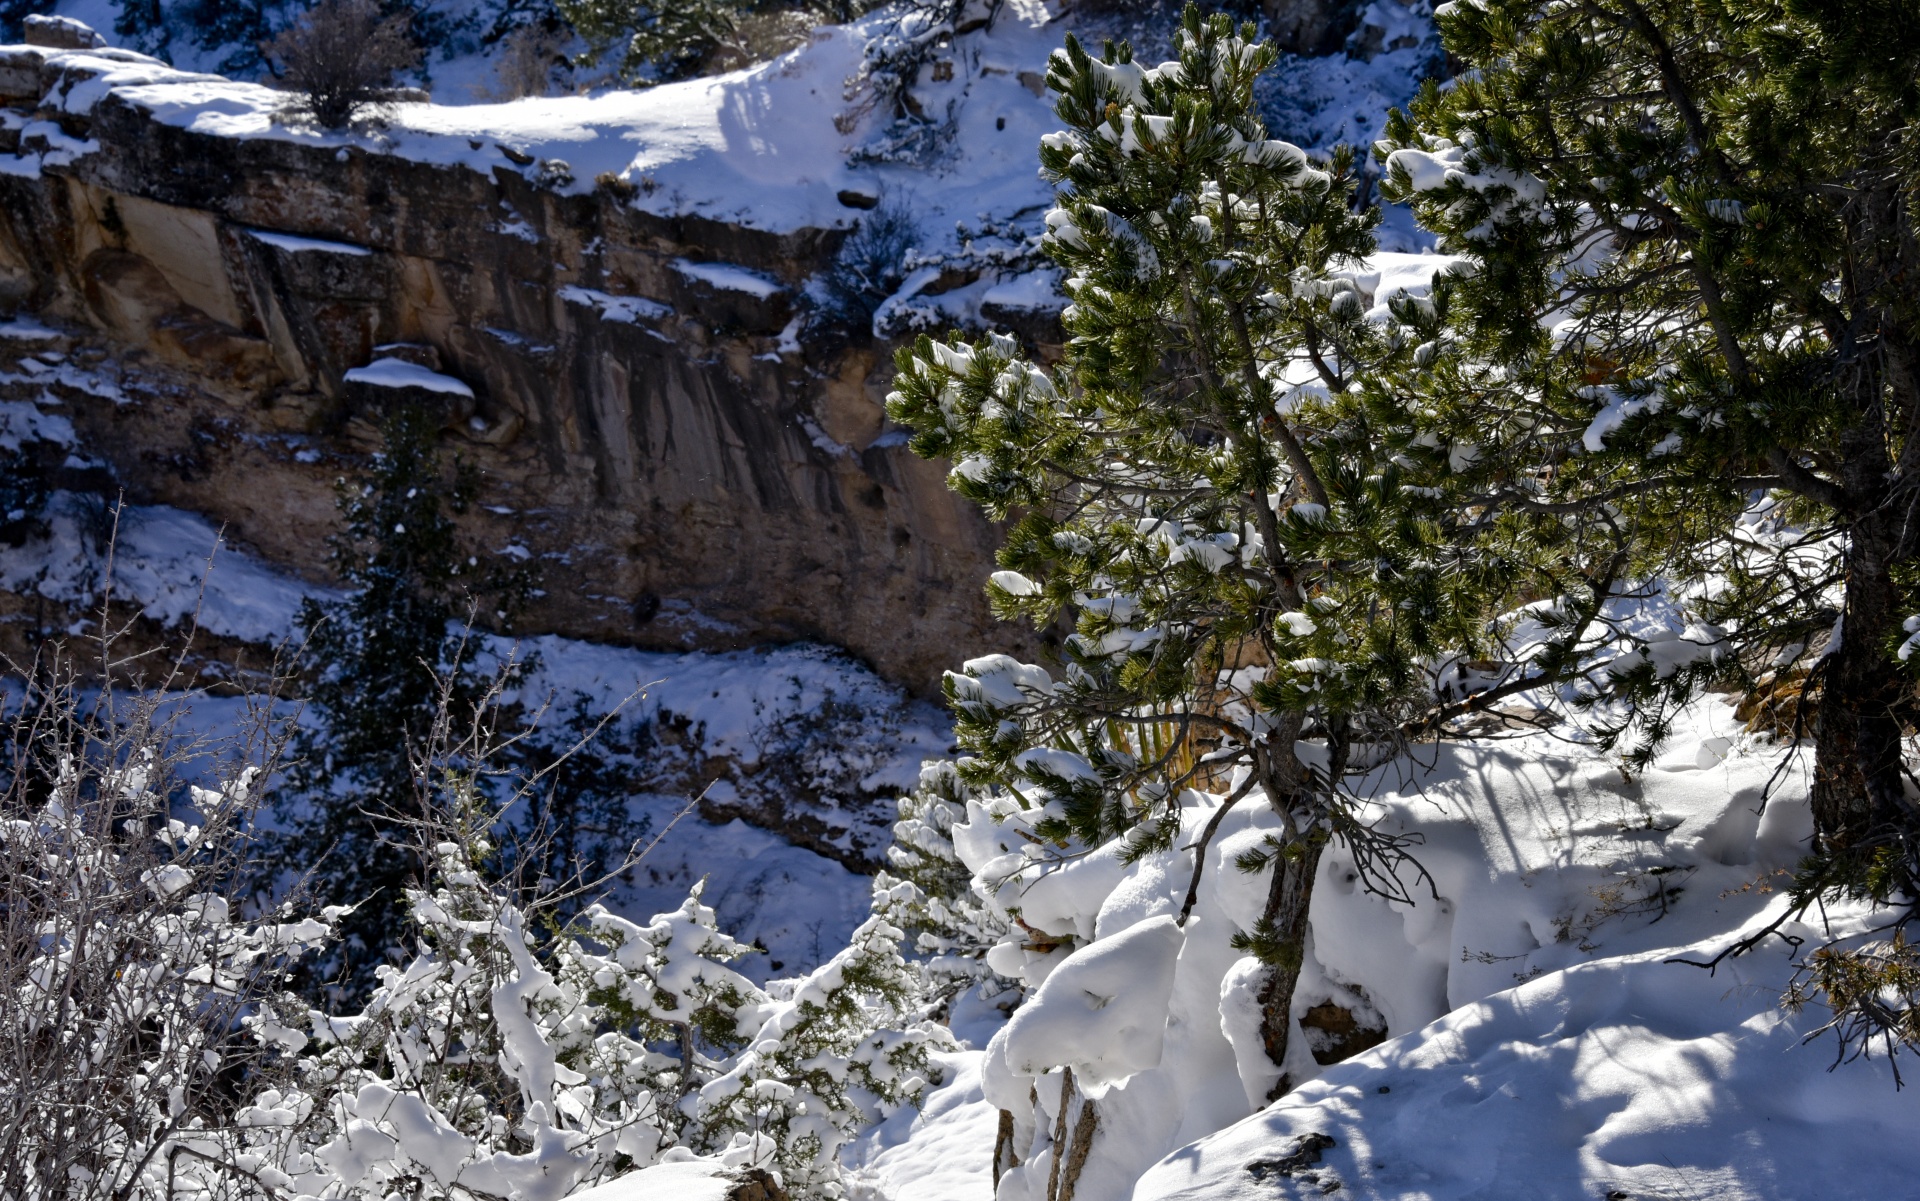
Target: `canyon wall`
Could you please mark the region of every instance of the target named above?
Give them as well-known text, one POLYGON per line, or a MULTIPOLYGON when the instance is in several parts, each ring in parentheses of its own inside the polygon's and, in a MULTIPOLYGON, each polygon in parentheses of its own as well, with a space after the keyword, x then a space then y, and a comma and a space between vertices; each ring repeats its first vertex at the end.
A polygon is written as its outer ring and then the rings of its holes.
POLYGON ((466 532, 481 545, 539 563, 543 588, 519 629, 652 647, 712 649, 800 638, 845 646, 892 679, 924 694, 944 669, 988 648, 1036 654, 1030 634, 992 621, 980 591, 998 535, 944 487, 944 466, 916 460, 882 412, 892 349, 860 333, 804 334, 795 317, 798 289, 829 262, 845 230, 809 228, 778 235, 700 217, 662 218, 631 206, 632 186, 608 177, 590 190, 570 188, 562 166, 485 171, 409 160, 371 146, 228 137, 167 124, 116 89, 75 105, 76 90, 102 85, 68 57, 16 46, 0 54, 0 305, 95 336, 124 367, 124 398, 76 398, 71 419, 132 501, 170 504, 207 514, 268 560, 323 582, 324 539, 335 526, 335 489, 376 447, 380 412, 393 403, 428 403, 444 414, 446 447, 476 467, 482 491, 466 532), (348 381, 349 372, 381 357, 415 364, 427 387, 348 381))

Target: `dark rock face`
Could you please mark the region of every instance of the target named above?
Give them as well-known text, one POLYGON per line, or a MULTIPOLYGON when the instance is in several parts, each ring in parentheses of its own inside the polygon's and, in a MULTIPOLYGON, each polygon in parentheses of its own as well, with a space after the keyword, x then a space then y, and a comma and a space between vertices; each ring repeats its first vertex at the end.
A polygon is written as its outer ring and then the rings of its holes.
POLYGON ((1365 5, 1361 0, 1263 0, 1262 6, 1270 21, 1270 35, 1279 48, 1290 53, 1313 56, 1327 55, 1339 51, 1356 28, 1365 5))
MULTIPOLYGON (((475 393, 448 416, 447 448, 478 468, 483 489, 469 532, 490 548, 516 540, 540 561, 544 590, 520 630, 664 648, 715 648, 813 638, 848 648, 916 692, 931 691, 941 671, 986 648, 1038 654, 1026 633, 992 622, 980 590, 998 535, 944 487, 944 466, 917 461, 883 417, 891 348, 860 343, 796 344, 790 327, 796 291, 829 261, 844 231, 817 229, 775 234, 694 217, 669 220, 631 208, 627 187, 564 196, 535 173, 436 166, 356 149, 217 137, 165 125, 116 93, 82 116, 39 106, 81 69, 30 48, 0 50, 0 103, 99 146, 66 162, 0 173, 0 304, 95 328, 173 382, 167 409, 104 404, 73 414, 92 451, 111 462, 129 497, 203 511, 274 561, 311 576, 334 518, 333 483, 376 445, 370 401, 343 377, 378 356, 401 357, 458 379, 475 393)), ((30 159, 47 145, 0 132, 0 151, 30 159)))

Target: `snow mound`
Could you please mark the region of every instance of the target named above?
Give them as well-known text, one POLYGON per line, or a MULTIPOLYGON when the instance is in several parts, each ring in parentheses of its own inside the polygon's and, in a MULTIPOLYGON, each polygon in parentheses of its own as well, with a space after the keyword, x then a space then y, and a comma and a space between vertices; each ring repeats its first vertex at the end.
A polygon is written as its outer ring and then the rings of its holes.
MULTIPOLYGON (((1834 1071, 1825 1047, 1799 1045, 1821 1018, 1813 1010, 1789 1017, 1777 1005, 1791 970, 1779 946, 1724 963, 1716 974, 1664 961, 1674 954, 1708 957, 1727 943, 1717 940, 1673 952, 1657 951, 1577 965, 1462 1008, 1426 1028, 1343 1062, 1262 1113, 1169 1155, 1145 1175, 1133 1192, 1134 1201, 1210 1201, 1249 1197, 1317 1197, 1586 1201, 1596 1198, 1714 1198, 1718 1201, 1912 1196, 1912 1135, 1920 1125, 1920 1095, 1897 1090, 1886 1060, 1857 1061, 1834 1071)), ((1821 932, 1801 927, 1797 934, 1818 941, 1821 932)))
POLYGON ((572 1195, 572 1201, 726 1201, 734 1195, 741 1182, 733 1169, 719 1159, 692 1158, 677 1162, 665 1162, 634 1171, 572 1195))
POLYGON ((1171 917, 1163 916, 1133 926, 1115 937, 1090 943, 1066 958, 1051 971, 1030 1004, 1014 1014, 1000 1043, 1009 1066, 1022 1074, 1033 1075, 1061 1065, 1077 1065, 1090 1096, 1099 1085, 1121 1081, 1142 1070, 1158 1066, 1162 1057, 1168 1001, 1173 988, 1175 964, 1183 944, 1182 932, 1171 917))
MULTIPOLYGON (((1125 862, 1117 843, 1053 865, 1024 854, 1021 820, 973 801, 952 842, 994 903, 1015 911, 1027 928, 989 951, 988 964, 1031 990, 1010 1024, 967 1034, 979 1067, 933 1095, 918 1126, 877 1136, 865 1162, 897 1170, 921 1144, 937 1155, 961 1124, 977 1130, 979 1105, 1008 1110, 1013 1119, 997 1201, 1045 1199, 1062 1115, 1057 1064, 1067 1064, 1098 1111, 1098 1135, 1075 1195, 1162 1199, 1315 1196, 1337 1179, 1341 1197, 1448 1198, 1763 1197, 1891 1195, 1872 1171, 1842 1193, 1805 1187, 1836 1175, 1847 1159, 1920 1127, 1908 1093, 1894 1093, 1883 1063, 1849 1065, 1829 1077, 1830 1048, 1796 1044, 1818 1017, 1786 1018, 1777 1006, 1791 968, 1779 942, 1712 975, 1664 960, 1719 947, 1779 910, 1782 874, 1803 855, 1810 828, 1804 764, 1742 729, 1724 698, 1708 695, 1679 714, 1667 752, 1646 771, 1625 775, 1614 758, 1561 731, 1442 744, 1381 772, 1366 790, 1379 832, 1417 836, 1394 902, 1367 890, 1350 851, 1336 843, 1320 859, 1286 1065, 1294 1090, 1259 1114, 1279 1073, 1260 1044, 1251 959, 1230 944, 1262 914, 1267 879, 1234 866, 1277 829, 1277 818, 1254 796, 1222 817, 1168 983, 1146 964, 1128 982, 1167 1015, 1163 1029, 1107 1038, 1108 985, 1083 987, 1064 972, 1172 924, 1192 873, 1192 847, 1220 799, 1191 793, 1173 849, 1125 862), (1343 1053, 1324 1031, 1326 1006, 1390 1041, 1330 1067, 1316 1059, 1343 1053), (1798 1146, 1852 1121, 1844 1150, 1796 1159, 1798 1146), (1117 1050, 1144 1063, 1123 1080, 1102 1061, 1117 1050)), ((962 1201, 979 1193, 901 1187, 896 1195, 962 1201)))

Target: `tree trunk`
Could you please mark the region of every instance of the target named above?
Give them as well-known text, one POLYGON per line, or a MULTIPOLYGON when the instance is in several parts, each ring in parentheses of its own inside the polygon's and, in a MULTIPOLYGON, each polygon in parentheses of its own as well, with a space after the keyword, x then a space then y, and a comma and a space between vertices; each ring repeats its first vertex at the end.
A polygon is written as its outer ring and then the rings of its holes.
POLYGON ((1901 731, 1898 711, 1909 688, 1890 655, 1888 644, 1902 623, 1901 593, 1891 574, 1900 554, 1899 532, 1880 510, 1856 520, 1848 536, 1844 609, 1839 646, 1823 665, 1814 730, 1816 752, 1811 798, 1818 848, 1829 853, 1870 846, 1897 828, 1910 813, 1901 781, 1901 731))
POLYGON ((1255 764, 1273 811, 1281 818, 1286 842, 1272 864, 1268 898, 1257 929, 1256 949, 1267 970, 1257 995, 1261 1010, 1261 1036, 1268 1058, 1282 1071, 1267 1100, 1272 1100, 1290 1090, 1291 1081, 1283 1068, 1290 1038, 1292 1001, 1304 956, 1313 883, 1326 837, 1316 818, 1323 809, 1309 774, 1293 750, 1304 724, 1301 714, 1285 714, 1256 749, 1255 764))
POLYGON ((1324 845, 1323 839, 1309 836, 1275 861, 1262 924, 1273 941, 1265 978, 1258 994, 1261 1010, 1261 1035, 1269 1059, 1284 1070, 1266 1097, 1270 1102, 1290 1090, 1291 1081, 1284 1067, 1291 1031, 1291 1007, 1305 952, 1312 886, 1324 845))
POLYGON ((1891 652, 1909 610, 1897 573, 1912 563, 1920 537, 1920 365, 1911 324, 1915 269, 1920 268, 1904 189, 1883 184, 1863 192, 1848 213, 1854 261, 1843 282, 1867 319, 1838 332, 1838 381, 1852 403, 1852 424, 1840 434, 1838 482, 1846 497, 1845 597, 1839 646, 1822 665, 1814 734, 1816 753, 1811 795, 1817 850, 1827 853, 1871 855, 1873 848, 1907 840, 1920 824, 1920 811, 1905 796, 1901 724, 1912 712, 1912 685, 1891 652))

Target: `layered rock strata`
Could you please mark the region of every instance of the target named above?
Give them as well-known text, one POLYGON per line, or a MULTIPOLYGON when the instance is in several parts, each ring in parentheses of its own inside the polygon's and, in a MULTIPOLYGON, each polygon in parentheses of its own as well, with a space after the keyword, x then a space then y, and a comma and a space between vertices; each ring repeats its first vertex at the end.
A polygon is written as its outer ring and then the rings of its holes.
POLYGON ((277 138, 236 138, 167 123, 99 78, 121 52, 10 47, 0 60, 0 306, 95 331, 149 381, 138 402, 77 404, 73 421, 131 498, 199 510, 288 570, 323 579, 322 543, 335 524, 335 488, 377 444, 377 419, 393 403, 426 403, 444 416, 446 447, 477 467, 483 491, 467 532, 484 546, 538 562, 544 583, 521 629, 644 646, 711 648, 802 638, 842 645, 917 692, 932 690, 941 671, 986 645, 1034 654, 1019 632, 991 621, 980 590, 997 535, 944 487, 942 466, 918 461, 882 414, 891 350, 858 336, 807 337, 796 319, 798 290, 830 261, 844 230, 812 228, 777 234, 698 217, 662 218, 631 205, 632 186, 610 177, 591 190, 567 187, 564 164, 532 164, 510 151, 493 171, 412 161, 359 138, 344 147, 277 138))

